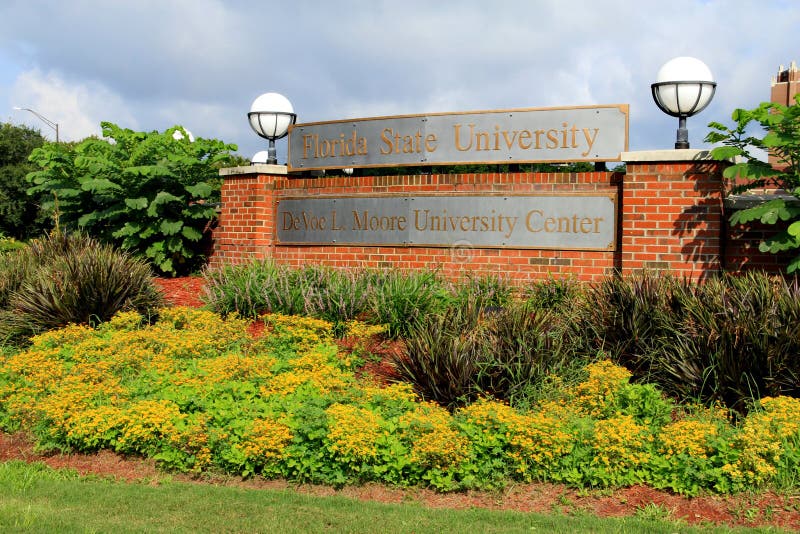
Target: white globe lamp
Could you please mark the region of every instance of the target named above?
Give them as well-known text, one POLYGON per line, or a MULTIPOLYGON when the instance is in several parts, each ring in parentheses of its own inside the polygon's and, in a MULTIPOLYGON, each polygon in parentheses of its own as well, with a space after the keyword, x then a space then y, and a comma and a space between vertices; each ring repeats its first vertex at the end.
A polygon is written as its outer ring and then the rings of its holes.
POLYGON ((260 95, 253 102, 248 117, 250 125, 257 134, 269 141, 267 164, 277 164, 275 141, 287 135, 289 126, 295 123, 296 117, 291 102, 281 94, 271 92, 260 95))
POLYGON ((264 150, 263 151, 259 151, 254 154, 251 159, 251 165, 259 164, 263 164, 267 163, 268 157, 268 151, 264 150))
POLYGON ((663 65, 657 73, 656 82, 651 85, 652 95, 659 108, 668 115, 678 117, 679 124, 675 149, 689 149, 688 132, 685 119, 698 113, 707 107, 714 96, 717 84, 713 80, 713 76, 707 65, 698 59, 684 56, 674 58, 663 65))

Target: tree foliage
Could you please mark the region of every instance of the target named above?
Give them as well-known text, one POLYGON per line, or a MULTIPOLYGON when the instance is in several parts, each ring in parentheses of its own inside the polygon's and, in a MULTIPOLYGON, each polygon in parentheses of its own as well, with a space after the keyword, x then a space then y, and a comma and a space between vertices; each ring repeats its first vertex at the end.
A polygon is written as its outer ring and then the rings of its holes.
POLYGON ((236 146, 217 140, 200 138, 190 141, 187 132, 179 125, 162 132, 136 132, 108 122, 102 122, 103 139, 89 138, 72 147, 61 144, 48 144, 33 151, 30 159, 40 169, 26 176, 31 184, 29 194, 48 194, 46 207, 58 211, 61 224, 67 228, 80 230, 105 242, 120 246, 149 259, 159 272, 169 275, 184 274, 198 267, 203 259, 203 243, 216 216, 215 202, 219 200, 220 183, 218 169, 229 161, 236 146))
POLYGON ((28 184, 24 177, 35 168, 27 160, 33 150, 43 145, 45 141, 38 130, 2 122, 0 126, 0 232, 7 237, 26 239, 40 235, 49 227, 47 215, 42 211, 39 199, 32 199, 26 195, 28 184))
MULTIPOLYGON (((726 179, 744 181, 732 190, 738 192, 759 188, 779 188, 795 198, 775 197, 750 208, 734 212, 730 219, 731 225, 744 224, 755 221, 770 225, 781 224, 787 226, 760 244, 759 249, 763 252, 777 253, 800 248, 800 94, 794 98, 796 103, 790 106, 766 102, 751 110, 737 109, 731 114, 736 126, 731 129, 715 121, 708 125, 714 130, 706 136, 706 142, 722 142, 723 146, 712 149, 712 157, 718 160, 741 159, 723 171, 726 179), (753 155, 754 148, 767 151, 774 155, 779 164, 774 167, 753 155), (763 137, 751 133, 752 124, 761 125, 763 137)), ((787 271, 792 273, 800 269, 800 254, 788 262, 787 271)))

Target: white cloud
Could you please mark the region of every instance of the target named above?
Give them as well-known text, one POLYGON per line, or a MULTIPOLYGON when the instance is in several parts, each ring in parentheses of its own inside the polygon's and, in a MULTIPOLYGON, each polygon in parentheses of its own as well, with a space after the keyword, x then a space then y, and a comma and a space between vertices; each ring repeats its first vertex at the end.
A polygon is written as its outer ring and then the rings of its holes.
MULTIPOLYGON (((19 74, 11 89, 9 99, 17 106, 32 109, 59 125, 60 137, 62 141, 70 141, 79 140, 92 135, 100 135, 100 121, 110 121, 133 128, 137 127, 136 118, 127 108, 123 99, 98 83, 69 83, 55 72, 43 73, 36 68, 19 74)), ((44 135, 52 138, 55 132, 34 117, 21 115, 16 118, 20 121, 40 129, 44 135)), ((24 110, 18 114, 28 114, 24 110)))
MULTIPOLYGON (((665 8, 664 2, 615 0, 514 0, 445 2, 369 0, 342 0, 338 2, 238 0, 142 0, 135 2, 29 0, 25 2, 0 2, 0 20, 14 20, 0 35, 0 53, 8 58, 0 67, 19 65, 23 70, 13 88, 24 87, 23 96, 36 90, 43 105, 55 98, 51 113, 61 113, 65 103, 80 111, 76 117, 62 117, 66 133, 68 120, 77 126, 84 119, 96 129, 100 120, 112 120, 145 130, 162 129, 180 123, 201 137, 214 137, 239 144, 248 156, 264 144, 249 128, 244 115, 253 99, 263 92, 278 91, 292 100, 301 122, 385 115, 528 107, 631 103, 631 150, 671 146, 675 125, 651 102, 650 85, 659 67, 672 56, 691 55, 706 61, 719 83, 717 96, 707 110, 689 122, 692 146, 699 146, 711 120, 728 121, 733 107, 752 107, 769 97, 769 80, 779 64, 800 58, 800 10, 789 0, 675 0, 665 8)), ((16 100, 10 105, 40 105, 16 100)))

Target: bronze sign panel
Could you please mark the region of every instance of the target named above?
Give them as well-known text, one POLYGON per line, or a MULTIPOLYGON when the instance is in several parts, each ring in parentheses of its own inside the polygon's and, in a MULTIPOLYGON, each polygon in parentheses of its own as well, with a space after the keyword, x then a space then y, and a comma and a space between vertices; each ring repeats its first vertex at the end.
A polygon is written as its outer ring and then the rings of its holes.
POLYGON ((346 245, 351 244, 374 246, 388 245, 449 247, 458 246, 591 250, 613 250, 616 242, 616 194, 553 194, 549 195, 444 195, 321 197, 289 198, 279 201, 277 211, 277 241, 283 245, 301 244, 346 245))
POLYGON ((478 163, 619 161, 622 153, 628 149, 628 104, 600 106, 472 112, 468 113, 413 115, 301 124, 293 125, 289 131, 289 171, 361 167, 409 166, 478 163))

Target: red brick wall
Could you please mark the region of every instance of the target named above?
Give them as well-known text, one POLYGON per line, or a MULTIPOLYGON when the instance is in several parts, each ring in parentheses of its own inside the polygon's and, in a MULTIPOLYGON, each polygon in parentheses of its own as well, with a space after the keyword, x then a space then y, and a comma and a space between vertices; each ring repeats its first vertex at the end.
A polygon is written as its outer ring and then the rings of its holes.
POLYGON ((628 163, 623 185, 622 220, 622 257, 623 273, 639 269, 655 269, 668 270, 673 274, 698 279, 720 270, 721 229, 723 222, 721 165, 716 162, 677 162, 640 161, 628 163))
POLYGON ((217 227, 214 231, 214 252, 210 260, 211 265, 234 264, 246 262, 252 259, 266 258, 272 255, 274 215, 275 211, 275 181, 286 177, 267 174, 243 173, 225 177, 221 192, 221 208, 217 227))
POLYGON ((440 269, 446 276, 457 277, 466 273, 494 274, 520 281, 569 274, 584 280, 598 279, 612 272, 619 257, 615 251, 575 251, 454 247, 368 246, 304 246, 275 244, 273 218, 276 211, 275 202, 284 197, 311 195, 344 195, 480 193, 534 194, 551 192, 618 193, 621 175, 605 172, 562 174, 515 173, 504 174, 424 175, 365 177, 294 178, 285 176, 245 175, 228 177, 224 181, 221 220, 215 234, 216 247, 211 265, 242 262, 249 258, 272 258, 281 263, 297 266, 313 263, 341 267, 397 267, 403 269, 440 269))
POLYGON ((775 234, 779 230, 779 225, 766 225, 758 222, 754 222, 746 225, 740 225, 724 228, 727 235, 725 246, 725 269, 729 271, 762 270, 774 273, 785 273, 787 263, 797 255, 797 251, 793 250, 787 253, 772 254, 768 252, 764 253, 759 251, 759 244, 765 239, 775 234))
POLYGON ((614 272, 626 273, 641 269, 660 269, 697 279, 720 270, 724 264, 736 267, 743 265, 735 259, 743 253, 743 241, 724 243, 723 183, 720 172, 725 164, 697 158, 698 151, 663 151, 654 153, 632 153, 625 174, 606 172, 560 174, 556 173, 528 173, 306 178, 260 172, 255 168, 231 169, 224 180, 220 223, 215 232, 215 252, 212 257, 211 266, 242 262, 258 258, 272 258, 277 262, 294 266, 321 264, 343 268, 368 267, 395 267, 403 269, 439 269, 448 277, 458 277, 468 273, 500 275, 519 282, 550 277, 574 277, 581 280, 598 280, 614 272), (326 195, 437 194, 459 193, 495 194, 499 192, 512 194, 561 193, 618 194, 617 246, 615 251, 540 250, 505 248, 383 246, 303 246, 278 244, 275 239, 275 218, 278 200, 287 197, 326 195), (665 153, 672 161, 652 160, 665 153))

